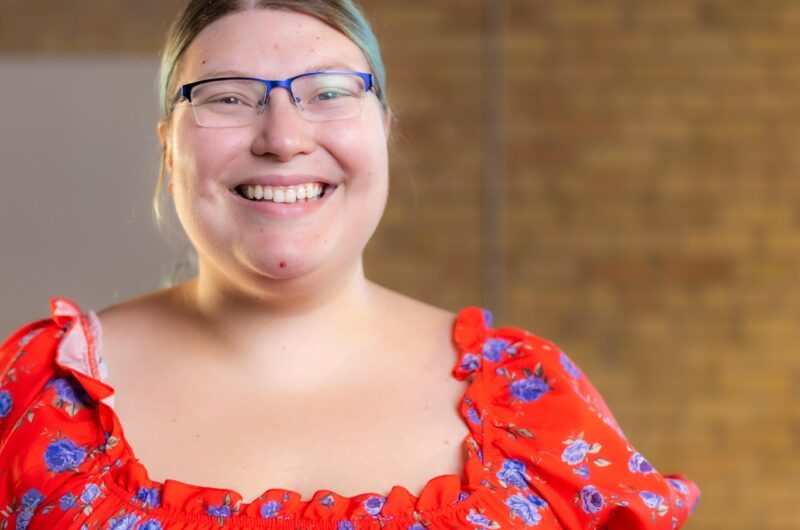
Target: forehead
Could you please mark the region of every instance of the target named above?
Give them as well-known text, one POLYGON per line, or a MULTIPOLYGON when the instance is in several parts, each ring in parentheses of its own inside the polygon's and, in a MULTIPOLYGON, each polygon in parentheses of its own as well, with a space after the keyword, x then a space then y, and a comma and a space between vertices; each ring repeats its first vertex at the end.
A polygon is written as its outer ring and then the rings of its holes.
POLYGON ((240 72, 247 75, 272 79, 281 79, 317 69, 332 68, 347 68, 362 71, 368 70, 367 61, 358 46, 342 33, 313 16, 285 9, 253 9, 227 15, 217 20, 201 31, 184 52, 181 77, 186 81, 214 76, 218 72, 240 72))

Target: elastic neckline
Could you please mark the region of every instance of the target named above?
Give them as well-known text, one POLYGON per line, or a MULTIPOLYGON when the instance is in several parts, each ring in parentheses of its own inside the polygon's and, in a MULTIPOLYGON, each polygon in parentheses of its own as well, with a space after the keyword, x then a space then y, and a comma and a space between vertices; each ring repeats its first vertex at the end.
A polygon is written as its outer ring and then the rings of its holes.
MULTIPOLYGON (((486 442, 480 429, 468 421, 464 412, 470 403, 475 401, 481 381, 479 377, 473 379, 459 400, 459 412, 469 431, 461 444, 467 448, 472 440, 477 450, 468 450, 458 474, 442 474, 429 479, 416 496, 403 486, 394 485, 387 494, 367 492, 346 497, 326 488, 318 490, 306 500, 298 492, 280 488, 271 488, 247 503, 236 490, 191 484, 169 478, 161 482, 151 480, 145 466, 139 461, 124 434, 123 426, 113 407, 114 389, 105 382, 105 371, 101 357, 102 326, 95 312, 85 313, 75 304, 66 298, 53 298, 51 302, 53 319, 64 328, 64 335, 58 347, 57 364, 73 374, 89 395, 97 401, 101 424, 114 442, 106 446, 107 469, 112 470, 103 477, 114 492, 135 506, 173 518, 198 518, 217 523, 219 518, 208 514, 209 507, 221 505, 221 500, 231 508, 230 521, 259 526, 265 521, 311 521, 309 517, 282 516, 278 519, 265 519, 257 514, 265 503, 281 498, 284 504, 291 504, 293 513, 316 514, 327 497, 337 508, 334 512, 348 517, 335 520, 363 521, 382 519, 397 521, 407 518, 412 523, 414 514, 431 518, 473 506, 487 489, 484 485, 487 471, 480 459, 486 442), (135 499, 142 487, 159 491, 160 506, 144 506, 135 499), (365 502, 375 498, 384 499, 379 518, 375 519, 365 510, 365 502), (459 498, 448 503, 441 493, 447 489, 458 492, 459 498), (172 502, 179 497, 192 501, 172 502), (460 491, 467 495, 462 501, 460 491)), ((458 360, 468 351, 474 351, 487 336, 487 313, 480 308, 466 307, 459 312, 453 323, 454 360, 458 360)), ((467 377, 457 362, 452 374, 459 379, 467 377)), ((315 515, 313 521, 321 521, 324 515, 315 515)))

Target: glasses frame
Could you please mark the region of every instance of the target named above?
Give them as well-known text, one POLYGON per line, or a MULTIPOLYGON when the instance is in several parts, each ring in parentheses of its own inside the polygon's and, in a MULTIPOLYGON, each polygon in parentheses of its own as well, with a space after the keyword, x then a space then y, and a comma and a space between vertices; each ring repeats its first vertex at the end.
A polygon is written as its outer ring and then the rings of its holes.
POLYGON ((240 76, 224 77, 205 79, 185 84, 180 86, 177 93, 172 102, 172 107, 182 100, 185 100, 192 104, 192 90, 197 86, 215 81, 244 80, 262 82, 266 87, 266 92, 263 104, 258 109, 257 115, 261 113, 268 103, 271 92, 274 88, 285 88, 289 93, 292 104, 300 110, 298 105, 299 103, 291 88, 293 81, 305 77, 321 74, 341 74, 354 75, 360 77, 364 83, 364 94, 374 89, 373 75, 369 73, 347 70, 321 70, 319 71, 307 72, 282 80, 270 80, 254 77, 240 76))

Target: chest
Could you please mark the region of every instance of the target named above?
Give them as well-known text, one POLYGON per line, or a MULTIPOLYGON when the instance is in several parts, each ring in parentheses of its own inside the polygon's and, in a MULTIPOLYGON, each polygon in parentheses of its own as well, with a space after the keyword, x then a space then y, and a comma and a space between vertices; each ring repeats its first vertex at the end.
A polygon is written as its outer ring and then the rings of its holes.
POLYGON ((308 499, 319 489, 329 489, 348 496, 366 492, 386 493, 395 485, 402 485, 417 494, 429 479, 442 474, 460 474, 464 459, 462 443, 469 431, 457 410, 466 386, 450 376, 451 351, 432 352, 431 359, 441 358, 441 362, 422 363, 388 372, 362 373, 324 384, 314 391, 282 392, 257 383, 258 378, 243 380, 228 373, 220 373, 201 364, 157 371, 142 369, 158 361, 139 354, 137 363, 132 362, 136 354, 118 347, 109 363, 109 383, 117 389, 115 409, 123 426, 126 439, 154 481, 173 479, 197 485, 229 488, 239 491, 246 500, 253 499, 269 488, 292 489, 308 499))

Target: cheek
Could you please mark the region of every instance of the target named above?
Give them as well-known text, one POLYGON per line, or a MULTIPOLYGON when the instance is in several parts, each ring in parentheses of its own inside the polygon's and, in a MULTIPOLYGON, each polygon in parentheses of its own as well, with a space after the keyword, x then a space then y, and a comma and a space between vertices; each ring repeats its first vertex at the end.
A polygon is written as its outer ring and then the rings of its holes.
POLYGON ((323 141, 344 170, 349 188, 354 189, 359 189, 367 187, 374 188, 377 193, 388 177, 388 158, 387 147, 382 127, 377 126, 380 120, 375 120, 359 127, 343 124, 327 131, 323 141))
POLYGON ((173 150, 173 178, 176 188, 175 192, 188 196, 200 195, 206 196, 217 191, 222 183, 226 182, 230 179, 225 172, 239 152, 244 148, 241 144, 241 139, 234 135, 226 134, 224 130, 218 129, 203 129, 195 127, 185 127, 180 134, 176 134, 173 150))

